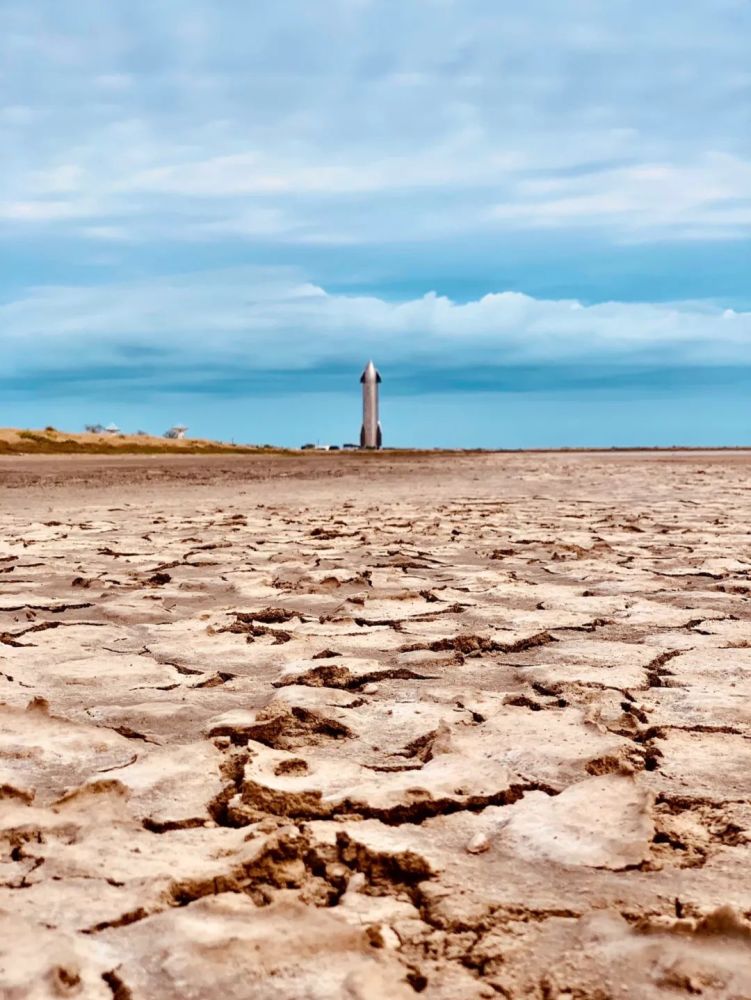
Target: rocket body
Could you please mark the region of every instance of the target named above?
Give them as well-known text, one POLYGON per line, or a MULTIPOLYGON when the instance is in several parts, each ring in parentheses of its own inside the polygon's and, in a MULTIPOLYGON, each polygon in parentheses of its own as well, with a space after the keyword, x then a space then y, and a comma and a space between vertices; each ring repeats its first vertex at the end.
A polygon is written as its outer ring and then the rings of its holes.
POLYGON ((363 407, 363 418, 360 439, 361 448, 379 449, 382 445, 382 436, 379 418, 379 385, 382 377, 370 360, 363 372, 360 381, 362 385, 363 407))

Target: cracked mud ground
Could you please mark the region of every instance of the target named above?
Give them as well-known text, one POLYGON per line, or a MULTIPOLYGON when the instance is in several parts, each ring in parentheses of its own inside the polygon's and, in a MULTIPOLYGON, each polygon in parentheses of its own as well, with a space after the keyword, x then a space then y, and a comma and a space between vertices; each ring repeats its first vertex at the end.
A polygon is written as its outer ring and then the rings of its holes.
POLYGON ((658 455, 331 456, 225 459, 3 459, 0 564, 0 997, 15 998, 373 1000, 527 997, 542 1000, 751 996, 751 457, 743 453, 658 455))

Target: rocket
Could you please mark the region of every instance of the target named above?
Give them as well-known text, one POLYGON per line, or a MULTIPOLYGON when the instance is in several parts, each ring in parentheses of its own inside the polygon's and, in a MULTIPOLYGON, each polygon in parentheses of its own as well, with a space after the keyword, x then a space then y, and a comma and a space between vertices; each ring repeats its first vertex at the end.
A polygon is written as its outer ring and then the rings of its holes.
POLYGON ((379 419, 379 385, 382 380, 372 361, 369 361, 362 374, 360 381, 362 385, 363 407, 363 420, 360 437, 360 448, 380 449, 382 445, 382 434, 379 419))

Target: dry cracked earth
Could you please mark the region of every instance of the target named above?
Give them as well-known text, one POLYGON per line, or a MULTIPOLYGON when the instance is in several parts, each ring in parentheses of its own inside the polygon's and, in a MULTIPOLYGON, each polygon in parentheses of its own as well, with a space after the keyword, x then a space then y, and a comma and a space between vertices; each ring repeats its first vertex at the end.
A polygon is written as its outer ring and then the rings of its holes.
POLYGON ((751 455, 694 453, 606 455, 356 456, 190 459, 8 459, 1 461, 0 614, 0 995, 5 999, 196 1000, 383 1000, 519 997, 552 1000, 751 996, 751 455))

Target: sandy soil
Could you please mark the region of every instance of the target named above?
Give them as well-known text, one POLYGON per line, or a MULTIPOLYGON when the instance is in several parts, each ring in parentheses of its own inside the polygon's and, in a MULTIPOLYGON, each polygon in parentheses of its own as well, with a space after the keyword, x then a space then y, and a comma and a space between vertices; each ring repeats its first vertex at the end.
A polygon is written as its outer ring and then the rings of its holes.
POLYGON ((699 997, 751 998, 751 456, 735 453, 690 454, 95 458, 0 458, 0 836, 0 997, 5 998, 376 1000, 520 997, 550 1000, 699 997))

